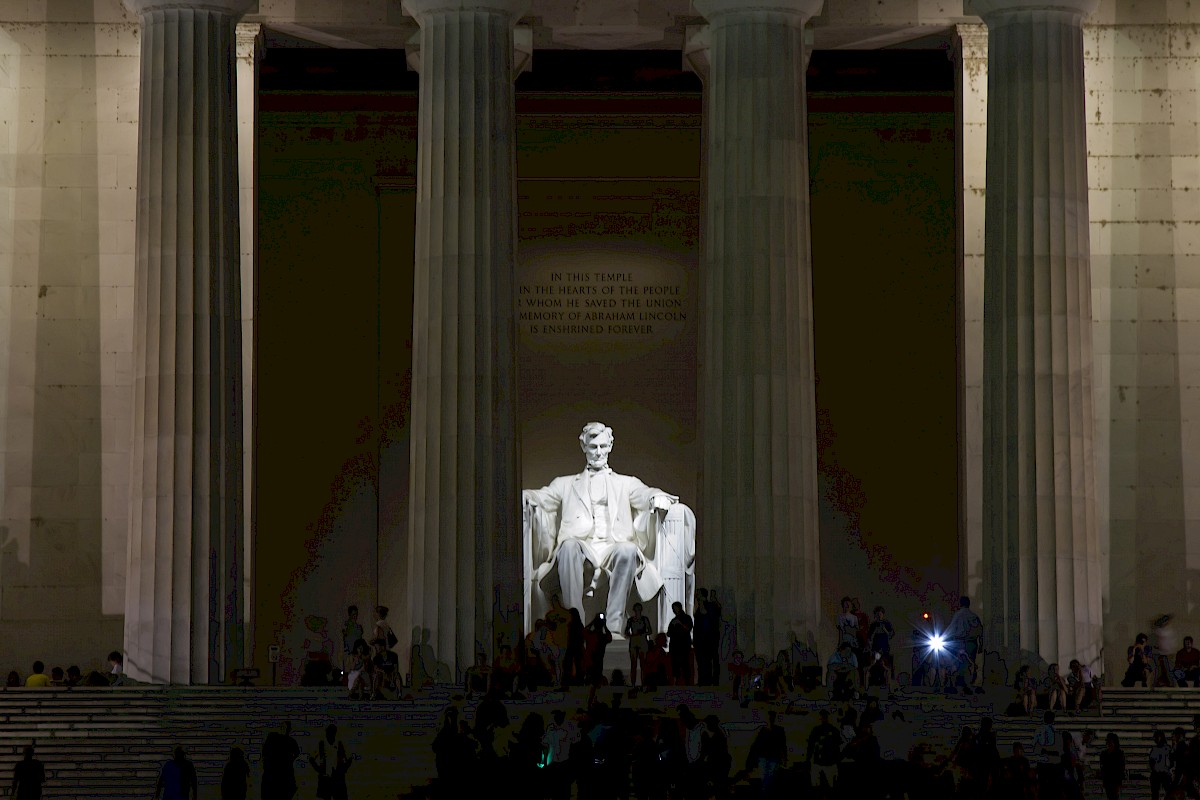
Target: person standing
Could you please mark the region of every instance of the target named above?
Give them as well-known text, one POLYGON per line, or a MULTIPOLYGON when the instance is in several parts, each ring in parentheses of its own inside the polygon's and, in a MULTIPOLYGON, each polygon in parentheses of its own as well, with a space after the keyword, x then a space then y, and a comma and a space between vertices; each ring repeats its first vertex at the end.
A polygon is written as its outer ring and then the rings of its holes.
POLYGON ((542 743, 547 763, 545 767, 549 795, 556 800, 567 800, 571 795, 571 785, 573 781, 570 758, 572 746, 580 740, 579 732, 573 723, 566 721, 564 712, 560 709, 552 711, 552 722, 547 728, 542 738, 542 743))
POLYGON ((318 776, 317 797, 323 800, 347 800, 348 794, 346 775, 352 762, 343 743, 337 735, 338 729, 335 724, 328 724, 325 729, 325 735, 318 745, 318 752, 309 756, 310 762, 318 776))
POLYGON ((692 618, 684 612, 682 603, 676 601, 671 605, 674 616, 668 626, 667 632, 672 669, 672 684, 677 685, 691 685, 692 681, 691 660, 692 631, 694 626, 692 618))
POLYGON ((970 686, 974 683, 975 663, 983 630, 982 622, 976 613, 970 609, 971 602, 968 596, 960 596, 958 605, 943 635, 955 664, 956 672, 955 685, 961 687, 966 695, 971 693, 970 686))
POLYGON ((590 668, 588 678, 588 684, 593 687, 598 687, 601 683, 604 672, 604 660, 608 644, 612 642, 613 636, 607 626, 604 614, 600 611, 587 626, 587 630, 591 635, 594 643, 590 657, 590 668))
POLYGON ((387 650, 395 648, 398 643, 398 638, 387 619, 389 611, 389 607, 380 605, 375 610, 377 619, 376 620, 372 637, 372 641, 378 639, 383 639, 386 643, 387 650))
POLYGON ((261 796, 262 800, 292 800, 298 790, 294 770, 294 762, 300 755, 299 746, 291 735, 291 725, 289 721, 283 721, 279 730, 270 732, 264 740, 261 757, 262 767, 261 796))
POLYGON ((1100 753, 1100 777, 1108 800, 1118 800, 1123 782, 1125 778, 1125 761, 1124 754, 1120 747, 1118 735, 1110 732, 1107 736, 1105 749, 1100 753))
POLYGON ((696 610, 695 651, 696 655, 698 684, 704 686, 717 686, 720 681, 720 661, 719 657, 722 607, 717 598, 716 592, 701 588, 698 592, 699 598, 696 610))
POLYGON ((840 649, 843 645, 848 645, 853 651, 858 645, 858 620, 852 609, 852 599, 848 596, 844 596, 841 600, 841 612, 836 618, 836 626, 838 633, 838 641, 836 649, 840 649))
POLYGON ((231 747, 228 759, 222 771, 221 788, 221 800, 247 800, 250 784, 250 767, 245 758, 244 751, 239 747, 231 747))
POLYGON ((1170 655, 1175 653, 1178 646, 1178 641, 1173 624, 1173 615, 1168 613, 1161 615, 1151 622, 1155 638, 1154 646, 1155 656, 1155 686, 1173 686, 1170 664, 1170 655))
POLYGON ((819 712, 819 722, 808 735, 807 754, 811 772, 810 777, 812 787, 817 790, 817 796, 830 796, 837 782, 838 769, 837 765, 841 758, 841 735, 837 728, 829 720, 829 712, 822 708, 819 712))
POLYGON ((1160 730, 1154 732, 1153 740, 1154 746, 1150 749, 1148 760, 1151 794, 1152 800, 1159 800, 1160 795, 1171 790, 1171 749, 1168 745, 1165 732, 1160 730))
POLYGON ((640 666, 641 682, 645 684, 645 657, 648 649, 651 626, 648 618, 643 615, 643 608, 641 603, 634 603, 633 612, 626 623, 624 633, 628 641, 630 662, 629 681, 630 686, 637 686, 640 666))
POLYGON ((1141 682, 1143 686, 1153 688, 1151 679, 1154 669, 1153 649, 1149 642, 1149 637, 1143 633, 1138 633, 1133 644, 1127 648, 1127 658, 1128 666, 1121 683, 1122 687, 1131 688, 1136 683, 1141 682))
POLYGON ((583 666, 584 660, 584 639, 585 627, 578 609, 570 608, 567 627, 566 645, 564 655, 563 682, 564 686, 573 681, 580 684, 585 683, 585 678, 583 666))
POLYGON ((731 765, 731 759, 727 737, 721 728, 718 716, 709 715, 705 718, 700 748, 700 761, 703 777, 715 797, 724 799, 728 794, 729 773, 731 765))
POLYGON ((347 610, 347 618, 343 625, 342 632, 342 662, 340 666, 343 671, 347 670, 355 644, 363 637, 363 627, 359 620, 359 608, 355 605, 350 605, 347 610))
POLYGON ((713 637, 713 621, 710 616, 708 605, 708 591, 705 587, 697 590, 697 601, 695 609, 695 633, 694 642, 696 661, 696 668, 697 686, 709 686, 712 681, 712 661, 708 649, 713 637))
POLYGON ((162 765, 157 781, 154 794, 155 800, 191 800, 197 796, 198 788, 196 772, 193 763, 188 759, 182 746, 176 746, 173 753, 173 758, 162 765))
POLYGON ((782 728, 776 724, 776 711, 769 710, 766 725, 759 729, 751 746, 746 765, 747 772, 758 766, 761 776, 761 795, 766 798, 773 795, 775 782, 778 771, 787 765, 787 752, 786 735, 782 728))
POLYGON ((895 634, 895 628, 890 621, 886 619, 886 612, 884 606, 876 606, 873 611, 876 618, 870 623, 868 631, 869 642, 872 653, 878 654, 888 680, 885 685, 890 686, 890 682, 895 677, 893 661, 891 651, 891 641, 895 634))
POLYGON ((44 763, 34 757, 34 745, 27 745, 24 750, 24 758, 14 766, 12 786, 9 796, 15 800, 41 800, 43 787, 46 779, 44 763))

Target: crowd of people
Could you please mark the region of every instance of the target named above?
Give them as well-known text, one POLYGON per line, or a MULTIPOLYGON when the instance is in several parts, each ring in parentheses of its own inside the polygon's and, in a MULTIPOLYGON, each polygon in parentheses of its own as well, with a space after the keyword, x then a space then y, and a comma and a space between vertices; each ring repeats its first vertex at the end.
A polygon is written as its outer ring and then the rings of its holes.
MULTIPOLYGON (((623 693, 614 693, 610 704, 595 703, 574 710, 530 711, 520 720, 511 714, 498 690, 490 690, 480 699, 471 718, 469 707, 447 707, 433 745, 437 775, 435 797, 470 796, 488 786, 519 786, 529 798, 707 798, 746 797, 876 798, 887 800, 1083 800, 1085 780, 1097 779, 1110 800, 1120 798, 1130 772, 1117 734, 1109 733, 1101 740, 1092 730, 1059 730, 1054 712, 1047 711, 1030 739, 1013 742, 1002 755, 992 718, 981 715, 977 724, 962 727, 952 747, 920 737, 914 724, 879 698, 814 707, 768 705, 755 713, 761 721, 747 744, 732 749, 725 719, 713 712, 702 717, 683 704, 670 711, 626 707, 623 693)), ((1169 741, 1158 732, 1146 766, 1154 800, 1171 791, 1194 797, 1200 784, 1200 720, 1190 741, 1180 727, 1169 741)))
POLYGON ((1144 633, 1138 633, 1133 643, 1127 649, 1127 669, 1121 681, 1122 686, 1132 687, 1140 683, 1144 687, 1152 688, 1159 686, 1200 687, 1200 649, 1195 648, 1193 637, 1185 636, 1182 641, 1182 647, 1171 655, 1175 641, 1171 626, 1171 615, 1164 615, 1155 620, 1154 625, 1157 646, 1150 644, 1150 637, 1144 633))
POLYGON ((700 588, 694 617, 686 612, 681 603, 675 602, 665 632, 656 632, 641 603, 634 603, 628 616, 614 627, 602 611, 585 623, 578 609, 565 607, 559 595, 553 594, 546 615, 535 620, 532 629, 516 647, 501 643, 490 664, 483 653, 477 654, 476 663, 464 672, 464 689, 481 693, 496 684, 503 693, 527 693, 548 687, 559 688, 583 685, 597 687, 611 683, 633 687, 656 688, 662 686, 716 686, 720 680, 719 641, 721 626, 721 605, 716 593, 700 588), (606 673, 603 662, 615 628, 628 641, 628 671, 619 669, 606 673))
POLYGON ((78 665, 68 666, 65 670, 57 665, 47 672, 45 664, 40 660, 34 662, 28 675, 24 677, 16 670, 10 671, 6 678, 5 688, 68 688, 80 686, 98 687, 130 685, 132 681, 124 674, 124 658, 120 651, 111 651, 107 657, 107 668, 91 670, 85 676, 78 665))

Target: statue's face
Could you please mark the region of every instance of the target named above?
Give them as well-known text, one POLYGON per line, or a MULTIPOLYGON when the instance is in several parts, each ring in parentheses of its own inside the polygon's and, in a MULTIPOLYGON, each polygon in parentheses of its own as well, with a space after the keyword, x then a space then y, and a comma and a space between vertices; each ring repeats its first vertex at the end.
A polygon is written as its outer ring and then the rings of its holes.
POLYGON ((608 457, 613 445, 612 435, 607 433, 601 433, 582 446, 589 467, 595 469, 603 468, 607 466, 608 457))

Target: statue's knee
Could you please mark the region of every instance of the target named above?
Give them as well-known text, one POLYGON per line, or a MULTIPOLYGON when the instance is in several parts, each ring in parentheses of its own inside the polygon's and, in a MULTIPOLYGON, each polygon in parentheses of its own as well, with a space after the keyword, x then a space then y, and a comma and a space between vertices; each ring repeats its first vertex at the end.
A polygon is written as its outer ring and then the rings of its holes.
POLYGON ((626 542, 617 546, 614 552, 614 560, 617 564, 624 565, 631 565, 636 564, 638 556, 638 550, 636 545, 632 543, 626 542))
POLYGON ((577 565, 581 563, 584 557, 583 548, 579 542, 575 541, 568 541, 560 545, 558 552, 558 563, 577 565))

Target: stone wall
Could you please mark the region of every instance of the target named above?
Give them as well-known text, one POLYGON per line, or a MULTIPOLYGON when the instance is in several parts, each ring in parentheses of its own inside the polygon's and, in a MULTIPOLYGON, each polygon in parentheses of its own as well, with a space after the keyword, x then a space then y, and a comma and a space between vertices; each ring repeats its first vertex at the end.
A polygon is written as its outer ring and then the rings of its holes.
MULTIPOLYGON (((1095 375, 1097 518, 1104 569, 1105 669, 1114 681, 1123 669, 1125 649, 1138 631, 1150 632, 1150 619, 1164 613, 1176 613, 1175 636, 1200 635, 1200 507, 1200 462, 1189 453, 1200 411, 1200 133, 1197 118, 1197 88, 1200 83, 1200 9, 1161 0, 1105 1, 1085 27, 1095 375)), ((977 594, 982 522, 981 477, 982 246, 987 77, 985 28, 981 25, 959 24, 963 168, 960 177, 963 246, 962 315, 963 401, 962 473, 964 568, 968 593, 977 594)))
POLYGON ((121 646, 126 550, 128 455, 130 445, 134 227, 138 88, 138 35, 117 1, 91 3, 51 0, 45 3, 5 4, 0 16, 0 488, 0 640, 5 641, 4 671, 14 667, 26 674, 33 657, 58 665, 101 666, 108 651, 121 646))
POLYGON ((1094 25, 1087 28, 1088 129, 1096 372, 1098 519, 1109 566, 1105 615, 1106 665, 1111 674, 1123 669, 1125 649, 1138 631, 1149 631, 1150 619, 1163 613, 1177 613, 1176 636, 1200 634, 1200 466, 1196 451, 1200 406, 1200 130, 1197 119, 1197 89, 1200 84, 1200 8, 1164 0, 1106 3, 1094 25))

